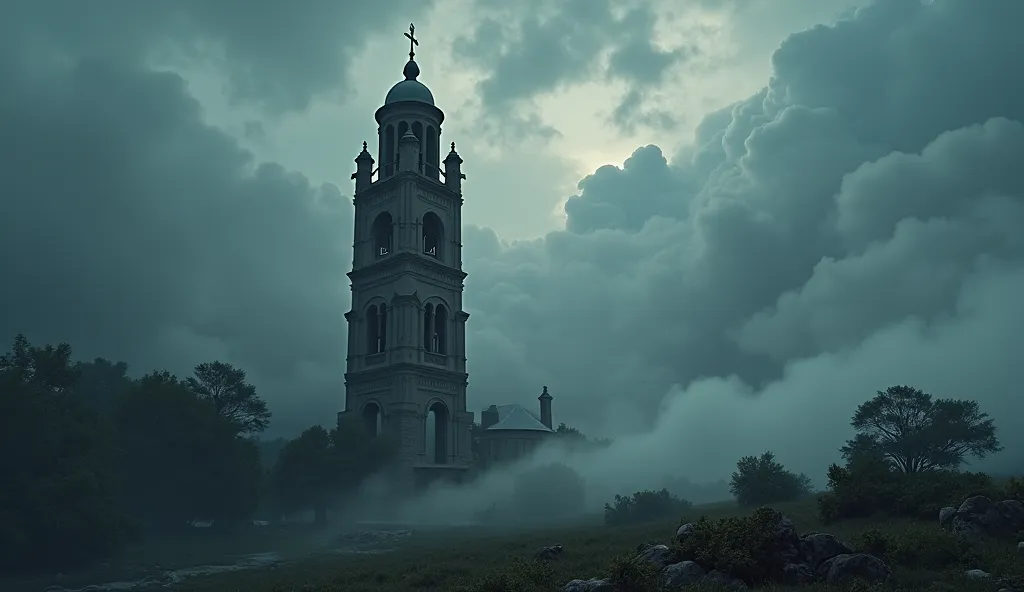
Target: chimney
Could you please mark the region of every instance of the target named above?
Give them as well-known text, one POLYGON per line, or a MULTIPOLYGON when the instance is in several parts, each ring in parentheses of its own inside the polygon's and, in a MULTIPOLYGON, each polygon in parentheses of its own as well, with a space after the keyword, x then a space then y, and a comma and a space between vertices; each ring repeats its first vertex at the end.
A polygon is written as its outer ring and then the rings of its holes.
POLYGON ((492 405, 481 413, 481 429, 485 430, 498 422, 499 417, 496 405, 492 405))
POLYGON ((553 398, 548 392, 548 387, 544 385, 542 394, 538 398, 540 402, 540 407, 541 421, 547 428, 552 429, 552 417, 551 402, 553 398))

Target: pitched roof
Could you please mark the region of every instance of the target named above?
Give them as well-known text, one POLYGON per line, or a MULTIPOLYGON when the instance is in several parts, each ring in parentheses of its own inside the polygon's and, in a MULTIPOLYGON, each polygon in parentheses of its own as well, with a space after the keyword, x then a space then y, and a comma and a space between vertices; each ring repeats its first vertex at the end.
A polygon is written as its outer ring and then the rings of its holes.
POLYGON ((497 406, 498 416, 498 421, 487 429, 487 431, 498 430, 523 430, 553 432, 553 431, 542 423, 538 418, 525 408, 517 404, 497 406))

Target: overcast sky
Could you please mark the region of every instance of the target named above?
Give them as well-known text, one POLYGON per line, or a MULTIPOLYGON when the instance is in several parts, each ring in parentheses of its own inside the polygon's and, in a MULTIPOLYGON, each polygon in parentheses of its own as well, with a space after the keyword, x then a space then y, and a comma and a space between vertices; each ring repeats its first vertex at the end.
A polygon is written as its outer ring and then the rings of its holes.
POLYGON ((275 413, 270 435, 293 435, 311 423, 330 423, 343 403, 353 158, 376 131, 373 113, 400 75, 408 49, 402 33, 415 21, 421 76, 446 114, 443 142, 455 141, 464 160, 470 410, 512 401, 534 408, 542 384, 552 390, 555 417, 594 435, 617 436, 616 459, 670 459, 697 477, 719 477, 739 456, 774 449, 786 464, 820 474, 849 433, 849 416, 876 390, 907 382, 942 397, 975 398, 996 418, 1006 449, 997 464, 1024 463, 1024 363, 1024 130, 1023 3, 1018 0, 635 0, 447 0, 374 3, 327 0, 153 0, 11 0, 0 9, 0 336, 25 332, 34 343, 71 342, 78 357, 125 360, 136 375, 161 367, 183 375, 197 363, 219 358, 246 369, 275 413))

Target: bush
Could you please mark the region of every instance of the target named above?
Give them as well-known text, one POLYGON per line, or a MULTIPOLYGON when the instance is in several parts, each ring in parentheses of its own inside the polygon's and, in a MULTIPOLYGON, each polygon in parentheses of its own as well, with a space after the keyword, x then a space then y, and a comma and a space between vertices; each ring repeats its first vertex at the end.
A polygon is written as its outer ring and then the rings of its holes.
POLYGON ((613 560, 607 579, 622 589, 634 592, 652 592, 662 589, 658 578, 659 570, 651 562, 631 556, 623 556, 613 560))
POLYGON ((693 506, 690 502, 672 495, 665 489, 658 491, 645 490, 636 492, 631 496, 624 496, 616 495, 614 499, 614 505, 605 504, 604 513, 604 520, 607 525, 617 525, 641 523, 666 518, 677 519, 693 506))
POLYGON ((786 562, 778 552, 776 540, 778 525, 783 515, 774 509, 763 507, 756 510, 749 516, 729 518, 712 521, 705 517, 699 519, 691 536, 676 545, 681 559, 694 561, 706 570, 717 570, 725 572, 751 585, 758 585, 779 579, 786 562))
POLYGON ((1004 487, 1005 495, 1005 499, 1012 499, 1024 502, 1024 479, 1014 477, 1010 477, 1004 487))
POLYGON ((793 500, 810 493, 812 490, 809 478, 802 474, 798 475, 786 470, 782 464, 776 461, 773 452, 767 451, 759 457, 747 456, 740 459, 737 464, 737 471, 732 474, 730 490, 740 505, 750 507, 793 500))
POLYGON ((562 519, 578 515, 582 511, 585 500, 585 484, 581 476, 568 466, 560 463, 555 463, 526 471, 516 477, 513 487, 513 505, 519 517, 539 520, 562 519))
POLYGON ((548 585, 553 578, 553 571, 546 563, 533 561, 529 561, 517 558, 512 561, 510 565, 495 570, 482 577, 475 585, 467 589, 476 592, 520 592, 541 589, 548 585))
POLYGON ((852 463, 845 467, 832 464, 828 473, 829 490, 818 497, 819 517, 826 523, 842 519, 871 516, 878 513, 931 520, 937 519, 939 511, 944 506, 958 506, 964 499, 976 495, 984 495, 996 500, 1005 498, 1008 492, 996 486, 987 474, 938 470, 906 474, 876 463, 852 463))
POLYGON ((863 532, 854 545, 856 550, 874 555, 893 565, 914 569, 942 570, 951 566, 972 566, 978 559, 969 542, 939 529, 935 526, 911 528, 899 534, 887 534, 874 529, 863 532))

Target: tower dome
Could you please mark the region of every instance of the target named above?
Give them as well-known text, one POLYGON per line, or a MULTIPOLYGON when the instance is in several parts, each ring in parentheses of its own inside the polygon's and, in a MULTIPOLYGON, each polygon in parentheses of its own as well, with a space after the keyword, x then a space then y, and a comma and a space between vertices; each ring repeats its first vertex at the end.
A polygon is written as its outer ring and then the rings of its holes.
POLYGON ((392 87, 387 94, 384 103, 385 105, 405 101, 412 101, 424 103, 435 106, 433 95, 427 86, 416 80, 420 72, 419 67, 413 59, 410 59, 403 71, 405 79, 399 82, 392 87))

